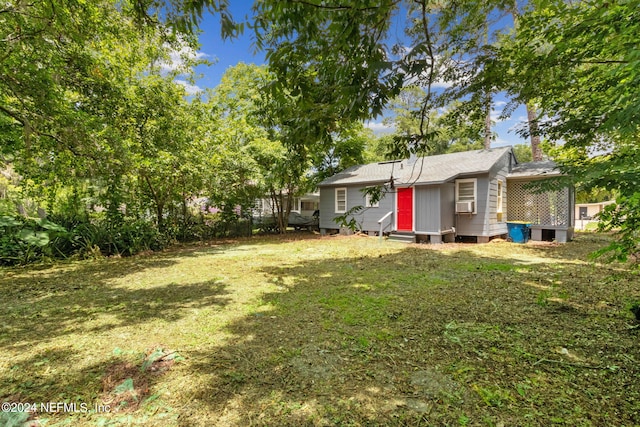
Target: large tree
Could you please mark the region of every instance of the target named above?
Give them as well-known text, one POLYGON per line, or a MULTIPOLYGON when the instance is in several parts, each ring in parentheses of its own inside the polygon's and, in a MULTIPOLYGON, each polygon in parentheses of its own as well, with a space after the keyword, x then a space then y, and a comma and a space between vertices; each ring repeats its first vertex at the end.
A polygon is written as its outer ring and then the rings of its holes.
MULTIPOLYGON (((304 1, 281 2, 267 0, 256 3, 257 22, 256 27, 258 46, 266 50, 270 66, 279 80, 274 89, 283 87, 303 97, 318 98, 318 93, 324 93, 324 102, 320 104, 309 102, 303 114, 312 119, 312 123, 331 127, 334 118, 367 119, 382 114, 404 86, 414 86, 422 90, 411 104, 411 115, 417 124, 409 131, 404 128, 400 135, 408 149, 425 153, 441 151, 436 110, 452 99, 464 98, 465 117, 474 121, 487 120, 491 93, 500 89, 493 83, 477 77, 489 59, 493 65, 494 56, 486 50, 496 40, 496 36, 488 37, 487 26, 500 17, 487 17, 496 10, 504 16, 504 5, 500 2, 442 2, 390 0, 372 3, 364 0, 355 0, 346 2, 304 1), (443 94, 435 88, 444 81, 456 83, 455 89, 443 94)), ((490 126, 485 126, 484 135, 491 140, 490 126)))
POLYGON ((315 127, 300 112, 307 98, 282 91, 276 95, 267 89, 274 83, 274 76, 267 67, 241 63, 226 70, 219 86, 213 91, 211 99, 212 113, 216 116, 215 151, 212 155, 212 160, 220 172, 212 189, 212 197, 219 206, 230 208, 241 206, 245 212, 260 197, 269 197, 274 208, 274 221, 280 231, 285 233, 294 198, 311 189, 318 181, 340 169, 362 162, 367 138, 361 123, 335 120, 330 129, 315 127))
MULTIPOLYGON (((73 1, 51 0, 34 2, 16 1, 4 2, 0 8, 0 121, 3 158, 5 162, 20 160, 40 162, 51 153, 95 160, 111 141, 104 137, 104 127, 110 124, 127 96, 127 85, 142 74, 156 72, 159 66, 168 61, 171 53, 182 52, 197 46, 194 25, 205 9, 217 12, 223 22, 223 33, 229 35, 235 30, 226 11, 226 0, 191 2, 180 0, 157 1, 153 0, 119 0, 73 1)), ((40 169, 35 163, 33 170, 40 169)))
POLYGON ((289 123, 297 118, 292 113, 292 97, 283 96, 276 100, 264 89, 274 80, 267 67, 241 63, 226 70, 219 86, 212 93, 212 112, 216 115, 218 126, 214 138, 217 148, 211 159, 220 172, 215 179, 216 183, 212 188, 212 198, 217 205, 229 211, 238 206, 247 213, 258 198, 269 197, 274 207, 274 222, 283 234, 286 230, 294 196, 305 189, 306 174, 310 166, 310 157, 305 151, 297 152, 294 144, 286 143, 290 132, 289 123))
POLYGON ((198 101, 190 103, 186 101, 185 88, 168 77, 163 77, 156 75, 146 75, 135 80, 128 89, 126 101, 116 125, 120 128, 126 153, 120 159, 126 170, 125 174, 130 175, 136 185, 132 188, 140 202, 147 202, 144 207, 152 207, 158 229, 164 232, 166 212, 180 206, 180 216, 184 218, 187 214, 187 201, 198 195, 204 186, 206 162, 206 153, 209 148, 203 135, 198 126, 202 116, 203 105, 198 101))

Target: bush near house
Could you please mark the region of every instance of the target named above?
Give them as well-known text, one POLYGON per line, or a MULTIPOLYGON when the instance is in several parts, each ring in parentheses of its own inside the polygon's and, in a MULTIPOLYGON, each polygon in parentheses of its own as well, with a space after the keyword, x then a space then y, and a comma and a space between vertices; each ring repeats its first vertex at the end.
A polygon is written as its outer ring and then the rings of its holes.
POLYGON ((86 215, 81 217, 55 214, 48 219, 4 215, 0 217, 0 265, 21 265, 47 260, 74 258, 93 258, 103 256, 130 256, 145 251, 155 251, 163 249, 180 242, 203 241, 218 238, 250 236, 252 231, 252 221, 236 217, 228 218, 219 214, 211 214, 190 216, 184 221, 167 224, 162 232, 149 220, 123 218, 118 221, 114 221, 101 214, 86 215))

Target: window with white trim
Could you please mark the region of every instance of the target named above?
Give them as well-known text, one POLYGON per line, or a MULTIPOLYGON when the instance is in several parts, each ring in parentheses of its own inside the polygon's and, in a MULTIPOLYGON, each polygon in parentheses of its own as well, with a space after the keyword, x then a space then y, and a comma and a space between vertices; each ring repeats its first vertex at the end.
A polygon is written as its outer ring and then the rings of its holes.
POLYGON ((376 208, 380 207, 379 206, 379 200, 374 202, 373 203, 372 197, 373 196, 368 193, 365 193, 365 207, 376 208))
MULTIPOLYGON (((461 203, 472 203, 471 209, 468 210, 469 213, 476 213, 477 211, 476 205, 477 205, 477 178, 472 178, 468 179, 462 179, 456 180, 456 204, 461 203)), ((465 211, 462 209, 458 209, 457 207, 456 212, 465 211)))
POLYGON ((300 213, 300 198, 297 198, 297 197, 293 199, 292 208, 291 206, 291 211, 294 212, 300 213))
POLYGON ((345 213, 347 209, 347 188, 335 188, 335 213, 345 213))

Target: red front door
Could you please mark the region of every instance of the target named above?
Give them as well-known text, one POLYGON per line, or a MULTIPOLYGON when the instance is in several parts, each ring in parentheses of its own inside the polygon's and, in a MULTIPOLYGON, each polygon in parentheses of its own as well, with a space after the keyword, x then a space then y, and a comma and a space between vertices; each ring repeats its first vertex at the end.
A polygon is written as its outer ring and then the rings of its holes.
POLYGON ((397 188, 397 227, 398 231, 413 231, 413 188, 397 188))

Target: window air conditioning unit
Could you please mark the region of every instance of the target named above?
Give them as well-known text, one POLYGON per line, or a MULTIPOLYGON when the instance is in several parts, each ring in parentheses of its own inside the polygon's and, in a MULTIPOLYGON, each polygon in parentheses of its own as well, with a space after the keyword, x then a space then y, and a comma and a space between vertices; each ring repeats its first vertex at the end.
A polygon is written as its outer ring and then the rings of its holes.
POLYGON ((463 202, 457 202, 456 205, 456 213, 473 213, 474 211, 474 202, 472 201, 467 201, 463 202))

